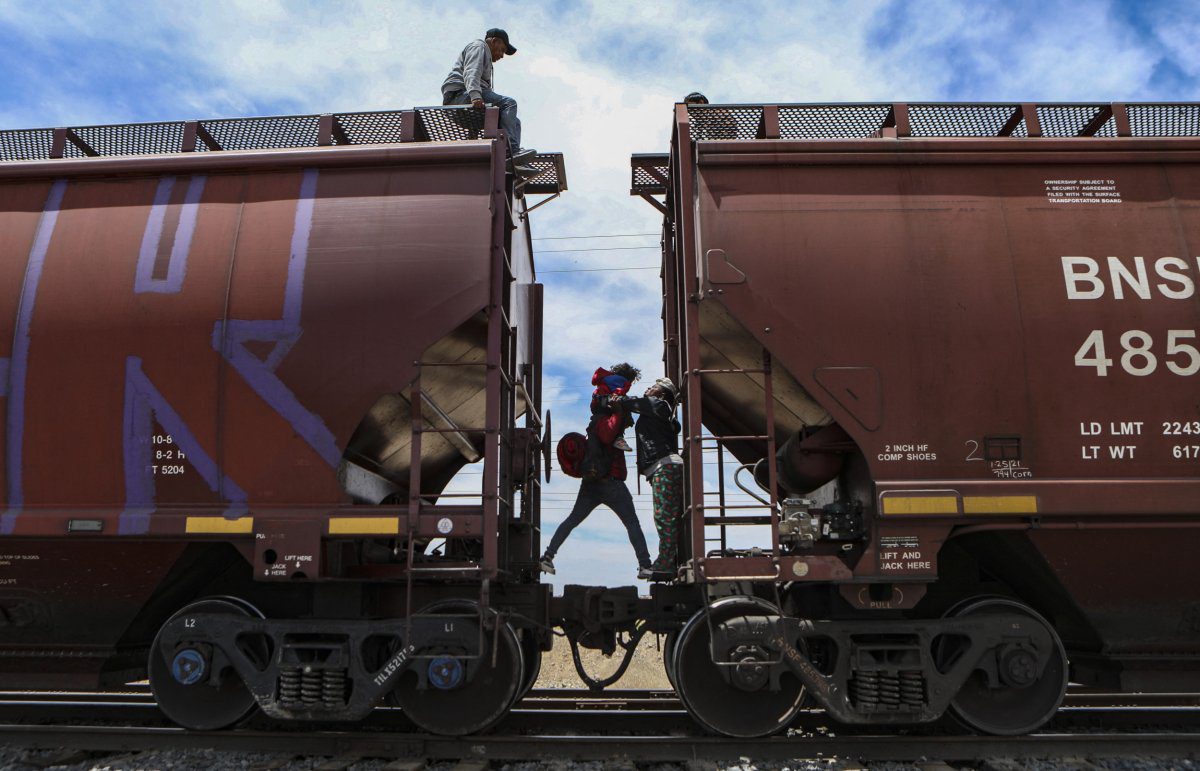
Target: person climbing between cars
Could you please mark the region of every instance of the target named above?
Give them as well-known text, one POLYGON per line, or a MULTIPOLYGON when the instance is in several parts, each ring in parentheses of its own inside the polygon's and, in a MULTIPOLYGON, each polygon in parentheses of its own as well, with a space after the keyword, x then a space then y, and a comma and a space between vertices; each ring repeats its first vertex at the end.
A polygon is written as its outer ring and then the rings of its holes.
POLYGON ((625 527, 638 561, 638 578, 644 580, 652 577, 651 560, 632 497, 626 483, 627 473, 625 453, 611 446, 601 446, 605 466, 598 468, 596 458, 590 458, 591 468, 585 472, 580 473, 585 464, 583 454, 591 455, 597 443, 592 440, 597 420, 593 418, 588 430, 589 438, 585 439, 577 434, 567 434, 560 442, 559 453, 560 465, 568 475, 581 477, 581 482, 573 508, 567 517, 556 529, 540 562, 541 571, 551 574, 556 572, 553 559, 571 532, 588 517, 593 510, 603 504, 613 510, 625 527), (574 455, 567 460, 564 455, 574 455))
POLYGON ((652 489, 654 521, 659 541, 658 556, 650 567, 653 573, 674 573, 676 569, 679 524, 683 511, 683 460, 679 453, 678 441, 681 425, 675 417, 677 387, 668 377, 657 378, 641 398, 627 396, 615 398, 614 403, 631 412, 638 414, 635 429, 638 471, 649 481, 652 489))
POLYGON ((518 50, 510 44, 508 33, 504 29, 494 28, 488 30, 482 40, 471 41, 461 52, 441 87, 444 105, 471 105, 478 110, 492 105, 500 109, 500 127, 506 132, 510 154, 510 171, 522 177, 532 177, 539 173, 538 169, 529 163, 536 154, 536 150, 520 148, 521 130, 517 100, 493 91, 493 64, 507 55, 514 55, 518 50))

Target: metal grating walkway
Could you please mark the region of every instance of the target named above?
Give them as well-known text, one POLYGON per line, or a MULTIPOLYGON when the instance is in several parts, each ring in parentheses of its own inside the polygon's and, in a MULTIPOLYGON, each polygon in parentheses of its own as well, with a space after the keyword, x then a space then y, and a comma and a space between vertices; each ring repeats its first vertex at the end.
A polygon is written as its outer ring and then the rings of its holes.
MULTIPOLYGON (((0 162, 32 161, 94 157, 167 154, 185 152, 210 152, 437 141, 469 141, 499 136, 492 110, 477 110, 469 106, 437 107, 403 110, 291 116, 259 117, 54 128, 0 130, 0 162)), ((565 164, 561 153, 539 154, 531 163, 543 172, 525 183, 523 192, 554 194, 566 189, 565 164)))
POLYGON ((791 139, 796 140, 895 137, 957 138, 962 137, 1171 137, 1200 136, 1200 104, 1045 103, 1041 104, 995 103, 868 103, 860 104, 688 105, 688 121, 691 139, 702 141, 762 139, 791 139))
MULTIPOLYGON (((1200 103, 1044 103, 847 103, 837 104, 725 105, 686 105, 689 137, 696 141, 765 140, 831 140, 927 138, 978 138, 1001 137, 1024 138, 1145 138, 1200 137, 1200 103)), ((646 197, 667 193, 671 157, 665 154, 634 154, 631 159, 631 194, 646 197)))

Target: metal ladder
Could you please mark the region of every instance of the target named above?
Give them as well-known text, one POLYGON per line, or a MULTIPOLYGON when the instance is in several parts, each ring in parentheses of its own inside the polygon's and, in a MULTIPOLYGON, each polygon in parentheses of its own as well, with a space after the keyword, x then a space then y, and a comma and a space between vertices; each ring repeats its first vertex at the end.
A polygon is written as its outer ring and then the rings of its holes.
POLYGON ((718 490, 704 492, 704 496, 716 496, 720 514, 706 517, 707 500, 691 500, 684 510, 690 523, 704 528, 702 544, 719 543, 719 549, 693 556, 698 577, 726 580, 774 580, 778 575, 779 537, 778 533, 779 517, 776 492, 777 476, 775 457, 777 449, 774 434, 774 401, 771 356, 764 348, 761 368, 692 369, 688 376, 699 378, 735 375, 763 375, 765 425, 763 434, 702 435, 690 437, 687 449, 689 474, 703 474, 705 451, 715 450, 717 455, 718 490), (737 441, 762 441, 766 443, 768 464, 768 496, 762 503, 728 503, 726 494, 724 450, 726 443, 737 441), (728 528, 736 526, 763 526, 770 525, 771 535, 770 549, 749 555, 733 556, 728 548, 728 528), (742 559, 746 556, 769 558, 774 565, 774 572, 745 574, 739 571, 730 574, 722 570, 712 571, 712 567, 725 567, 717 563, 742 559), (719 527, 718 537, 707 537, 708 527, 719 527), (731 514, 727 512, 759 511, 767 509, 765 514, 731 514))

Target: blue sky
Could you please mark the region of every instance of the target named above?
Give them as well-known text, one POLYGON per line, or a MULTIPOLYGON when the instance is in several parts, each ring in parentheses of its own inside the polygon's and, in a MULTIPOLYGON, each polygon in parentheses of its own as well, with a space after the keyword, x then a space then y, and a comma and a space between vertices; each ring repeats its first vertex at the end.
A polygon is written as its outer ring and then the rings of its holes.
MULTIPOLYGON (((657 270, 658 217, 648 204, 628 197, 628 154, 666 150, 672 101, 695 89, 718 102, 959 101, 1188 101, 1200 98, 1200 7, 1194 2, 1056 2, 1049 0, 882 2, 535 2, 283 2, 272 0, 189 2, 44 2, 0 0, 0 128, 399 108, 440 102, 438 86, 460 48, 490 26, 506 27, 520 53, 496 65, 496 89, 519 99, 527 146, 566 152, 570 191, 533 215, 547 303, 547 394, 559 433, 584 425, 590 373, 595 366, 627 359, 658 375, 661 347, 657 270)), ((602 508, 577 532, 560 554, 557 583, 621 583, 632 579, 634 558, 616 518, 602 508)), ((548 490, 543 516, 549 528, 566 514, 576 485, 559 474, 548 490)), ((647 494, 637 503, 652 550, 655 542, 647 494)))

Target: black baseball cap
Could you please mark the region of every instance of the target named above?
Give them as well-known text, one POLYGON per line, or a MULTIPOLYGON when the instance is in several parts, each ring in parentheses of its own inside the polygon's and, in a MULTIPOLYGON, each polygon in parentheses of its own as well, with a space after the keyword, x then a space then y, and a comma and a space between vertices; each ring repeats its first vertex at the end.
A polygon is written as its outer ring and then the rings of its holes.
POLYGON ((487 31, 484 38, 498 38, 504 41, 506 45, 506 55, 512 55, 516 53, 517 49, 511 45, 508 34, 505 30, 497 28, 492 28, 487 31))

